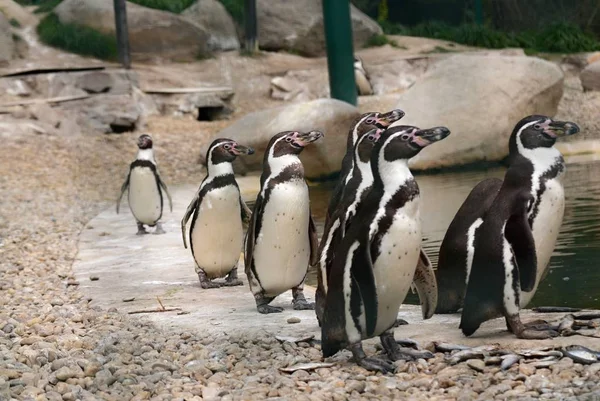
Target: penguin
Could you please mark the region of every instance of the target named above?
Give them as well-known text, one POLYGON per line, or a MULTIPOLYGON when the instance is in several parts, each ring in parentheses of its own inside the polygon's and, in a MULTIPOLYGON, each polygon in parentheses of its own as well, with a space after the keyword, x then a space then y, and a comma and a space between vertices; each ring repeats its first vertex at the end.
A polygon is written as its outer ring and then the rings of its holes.
POLYGON ((309 265, 314 263, 317 252, 317 234, 310 207, 308 187, 304 177, 304 169, 299 155, 305 147, 323 137, 323 133, 316 131, 304 133, 293 131, 285 131, 275 135, 270 141, 265 152, 260 187, 246 236, 244 261, 250 289, 255 299, 258 312, 262 314, 282 312, 284 308, 268 305, 275 297, 290 289, 293 291, 293 309, 298 310, 314 309, 314 304, 306 301, 303 290, 304 281, 309 265))
POLYGON ((252 155, 255 151, 251 148, 242 146, 233 140, 225 138, 220 138, 213 141, 206 154, 207 166, 207 174, 201 183, 195 196, 189 205, 181 222, 182 235, 185 249, 187 248, 186 235, 186 226, 191 217, 189 236, 190 246, 195 263, 195 270, 199 278, 201 287, 205 289, 218 288, 222 285, 229 286, 235 286, 244 284, 237 278, 237 266, 242 248, 243 234, 242 220, 250 220, 251 212, 241 197, 239 188, 234 175, 232 163, 239 154, 252 155), (221 284, 210 280, 227 276, 225 283, 221 284))
POLYGON ((155 234, 165 234, 159 221, 161 219, 163 210, 163 190, 167 196, 172 213, 172 201, 171 196, 166 185, 162 180, 159 173, 153 150, 153 142, 151 136, 147 134, 143 134, 137 140, 138 149, 136 160, 131 163, 127 177, 121 188, 120 194, 117 200, 116 213, 119 214, 120 203, 124 193, 128 188, 128 201, 131 211, 137 222, 138 230, 137 235, 148 234, 143 225, 152 227, 156 226, 155 234))
POLYGON ((341 166, 340 175, 332 193, 325 218, 326 227, 329 219, 339 204, 345 185, 349 179, 348 176, 351 172, 353 167, 354 148, 360 136, 369 131, 376 128, 384 129, 404 117, 405 113, 401 109, 396 109, 386 113, 371 112, 365 113, 358 117, 353 123, 347 137, 346 152, 343 158, 341 166))
MULTIPOLYGON (((564 212, 564 189, 561 182, 565 167, 563 157, 553 145, 560 136, 571 135, 578 133, 580 128, 573 122, 555 121, 548 117, 540 115, 532 115, 522 119, 516 125, 509 139, 509 169, 519 165, 522 182, 534 199, 533 207, 528 212, 528 222, 533 231, 536 246, 537 266, 537 276, 532 290, 521 292, 520 307, 525 308, 533 297, 539 284, 548 272, 549 263, 558 235, 564 212)), ((447 231, 440 247, 438 264, 436 272, 439 295, 437 313, 453 313, 458 311, 462 305, 474 252, 473 242, 475 233, 483 222, 483 217, 490 209, 503 184, 503 180, 491 178, 482 181, 473 189, 456 214, 447 231)))
POLYGON ((362 60, 356 55, 354 57, 354 68, 355 78, 357 90, 359 96, 368 96, 374 94, 372 84, 371 84, 369 75, 364 67, 362 60))
MULTIPOLYGON (((372 152, 371 167, 374 181, 372 187, 335 253, 329 277, 325 309, 321 328, 322 336, 321 344, 323 357, 330 357, 344 348, 348 348, 359 365, 369 370, 392 372, 395 366, 387 360, 366 356, 361 345, 362 340, 378 336, 389 359, 394 360, 412 358, 402 352, 394 338, 393 330, 399 309, 415 277, 415 272, 421 253, 421 228, 419 206, 419 188, 408 166, 408 161, 426 147, 447 137, 451 133, 445 126, 422 130, 413 126, 399 125, 387 129, 380 137, 372 152)), ((429 285, 436 291, 434 279, 429 285)))

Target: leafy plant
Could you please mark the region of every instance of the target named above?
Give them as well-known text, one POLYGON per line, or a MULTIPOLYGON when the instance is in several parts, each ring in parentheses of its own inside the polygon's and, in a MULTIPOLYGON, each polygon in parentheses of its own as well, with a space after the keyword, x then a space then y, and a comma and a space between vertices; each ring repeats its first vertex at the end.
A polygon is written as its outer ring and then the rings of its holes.
POLYGON ((388 44, 392 46, 393 47, 399 47, 397 43, 393 40, 390 40, 386 35, 382 34, 377 34, 372 36, 371 36, 364 46, 369 47, 378 47, 383 46, 388 44))
POLYGON ((9 21, 10 25, 16 28, 20 28, 21 26, 21 25, 18 20, 14 19, 16 18, 11 18, 9 21))
POLYGON ((62 24, 54 13, 50 13, 40 21, 37 27, 37 32, 41 41, 51 46, 86 56, 92 56, 100 59, 109 60, 117 60, 117 45, 115 35, 108 35, 89 27, 75 24, 62 24))
POLYGON ((45 13, 53 11, 54 8, 60 4, 63 0, 39 0, 37 4, 38 6, 34 12, 35 13, 45 13))
POLYGON ((239 24, 243 26, 244 22, 244 18, 245 10, 244 0, 219 0, 223 5, 235 21, 239 24))
POLYGON ((128 0, 134 3, 150 8, 166 11, 178 14, 182 12, 193 4, 197 0, 128 0))

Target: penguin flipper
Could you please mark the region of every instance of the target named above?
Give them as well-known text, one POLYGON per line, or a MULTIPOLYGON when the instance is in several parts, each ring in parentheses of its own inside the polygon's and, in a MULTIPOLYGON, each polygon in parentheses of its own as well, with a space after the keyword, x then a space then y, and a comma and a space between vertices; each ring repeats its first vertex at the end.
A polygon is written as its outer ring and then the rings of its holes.
POLYGON ((245 272, 251 283, 250 277, 257 277, 253 264, 253 252, 257 233, 260 232, 260 225, 259 216, 262 216, 263 200, 260 194, 257 197, 251 217, 246 236, 244 254, 245 272))
POLYGON ((124 183, 122 184, 120 194, 117 200, 116 207, 116 213, 119 214, 120 204, 122 198, 125 192, 129 186, 131 170, 130 170, 124 183))
POLYGON ((524 210, 516 215, 511 216, 506 225, 504 234, 507 240, 510 244, 514 253, 519 273, 520 283, 521 290, 528 292, 533 290, 536 284, 537 272, 537 261, 535 243, 532 231, 527 217, 527 213, 524 210))
POLYGON ((310 247, 310 251, 309 264, 310 266, 315 265, 318 261, 319 251, 318 253, 319 245, 318 236, 315 223, 311 213, 309 210, 309 224, 308 231, 310 247))
POLYGON ((163 180, 157 175, 160 186, 162 187, 166 194, 169 202, 171 213, 173 210, 172 203, 172 199, 167 187, 163 180))
POLYGON ((364 307, 367 333, 370 335, 375 331, 377 320, 377 310, 378 306, 377 297, 377 292, 374 274, 374 270, 371 252, 371 241, 369 241, 365 247, 365 252, 361 252, 361 256, 364 255, 362 262, 357 269, 354 269, 354 264, 351 274, 353 282, 359 286, 362 303, 364 307))
POLYGON ((416 288, 421 304, 423 319, 428 319, 432 317, 435 311, 437 305, 438 293, 436 278, 431 262, 423 249, 421 249, 413 281, 413 283, 416 288))
POLYGON ((240 194, 239 202, 240 200, 241 215, 242 221, 245 222, 249 221, 252 217, 252 212, 244 201, 240 194))
POLYGON ((187 223, 192 215, 198 208, 200 204, 200 192, 197 192, 195 196, 191 202, 188 206, 184 215, 181 221, 181 227, 182 235, 184 246, 187 250, 186 231, 186 227, 187 223))

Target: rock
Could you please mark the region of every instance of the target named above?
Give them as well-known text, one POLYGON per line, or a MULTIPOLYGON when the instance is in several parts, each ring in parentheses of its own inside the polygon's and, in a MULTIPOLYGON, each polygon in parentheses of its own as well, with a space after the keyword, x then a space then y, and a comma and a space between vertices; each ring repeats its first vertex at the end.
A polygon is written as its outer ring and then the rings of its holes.
POLYGON ((62 109, 75 111, 78 115, 77 121, 82 126, 87 126, 105 133, 120 133, 128 131, 133 131, 140 126, 141 109, 132 99, 131 95, 121 95, 101 94, 75 102, 66 102, 62 109))
MULTIPOLYGON (((263 158, 266 147, 272 136, 280 132, 288 130, 297 130, 301 131, 320 130, 325 134, 324 138, 306 147, 300 156, 304 166, 305 174, 308 178, 317 178, 339 171, 342 158, 345 153, 347 135, 352 123, 359 115, 358 109, 344 102, 333 99, 318 99, 310 102, 289 105, 248 114, 217 134, 213 139, 221 137, 231 138, 246 146, 252 146, 255 150, 255 155, 240 157, 234 162, 234 170, 239 173, 244 174, 250 171, 261 171, 263 158)), ((205 165, 205 156, 210 139, 201 149, 200 161, 205 165)))
MULTIPOLYGON (((258 41, 261 48, 274 51, 284 50, 296 52, 308 56, 320 56, 325 54, 325 43, 322 4, 321 0, 257 0, 258 41)), ((351 4, 351 14, 353 33, 354 49, 362 48, 372 36, 382 34, 382 28, 374 21, 351 4)))
POLYGON ((65 366, 57 370, 55 373, 57 379, 64 382, 65 381, 71 378, 77 377, 79 373, 78 371, 72 368, 65 366))
POLYGON ((9 80, 11 79, 6 79, 1 81, 4 87, 5 87, 6 93, 14 96, 29 97, 32 92, 31 88, 28 83, 23 80, 19 79, 9 80))
POLYGON ((287 323, 291 324, 300 323, 301 321, 301 319, 297 317, 291 317, 287 319, 287 323))
POLYGON ((0 65, 6 64, 15 57, 16 53, 16 48, 11 29, 10 24, 8 20, 2 12, 0 12, 0 65))
POLYGON ((580 77, 582 85, 585 91, 600 91, 600 61, 597 61, 587 66, 581 73, 580 77))
POLYGON ((207 46, 210 50, 217 51, 222 51, 239 49, 240 45, 234 20, 229 14, 223 5, 218 0, 197 0, 194 4, 186 9, 181 15, 185 17, 192 22, 203 27, 208 34, 207 46))
MULTIPOLYGON (((132 57, 139 59, 155 58, 157 56, 174 59, 185 60, 190 60, 209 53, 207 44, 209 36, 203 28, 178 15, 164 11, 148 8, 129 2, 127 8, 129 39, 132 57)), ((53 10, 62 23, 74 23, 90 27, 109 35, 115 35, 115 22, 113 3, 103 0, 65 0, 53 10)))
POLYGON ((399 95, 397 105, 406 112, 406 117, 394 125, 414 125, 425 128, 442 125, 448 127, 452 133, 442 145, 434 144, 411 160, 410 167, 416 170, 439 168, 486 160, 493 161, 500 160, 508 154, 508 139, 516 123, 525 116, 532 114, 555 115, 563 92, 563 73, 557 65, 535 57, 510 56, 463 54, 441 59, 414 85, 405 92, 399 95))
POLYGON ((485 368, 485 363, 483 360, 475 359, 471 359, 466 362, 469 367, 478 372, 484 372, 485 368))
POLYGON ((85 91, 89 93, 99 93, 108 92, 112 85, 112 79, 110 75, 104 72, 95 71, 79 76, 76 82, 76 86, 85 91))

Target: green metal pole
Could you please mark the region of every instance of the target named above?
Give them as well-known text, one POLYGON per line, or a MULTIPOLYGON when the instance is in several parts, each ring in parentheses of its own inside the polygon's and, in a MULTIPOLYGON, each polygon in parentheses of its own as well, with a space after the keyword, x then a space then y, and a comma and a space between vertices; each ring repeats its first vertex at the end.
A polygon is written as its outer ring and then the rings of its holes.
POLYGON ((483 0, 474 0, 475 2, 475 19, 477 24, 479 25, 483 25, 483 0))
POLYGON ((350 7, 349 0, 323 0, 324 25, 327 50, 328 69, 330 86, 331 97, 351 104, 357 106, 357 89, 354 74, 354 63, 352 29, 350 14, 350 7))
POLYGON ((257 19, 256 0, 245 0, 245 50, 249 53, 253 53, 258 51, 257 30, 257 19))

